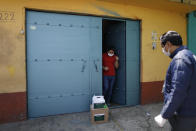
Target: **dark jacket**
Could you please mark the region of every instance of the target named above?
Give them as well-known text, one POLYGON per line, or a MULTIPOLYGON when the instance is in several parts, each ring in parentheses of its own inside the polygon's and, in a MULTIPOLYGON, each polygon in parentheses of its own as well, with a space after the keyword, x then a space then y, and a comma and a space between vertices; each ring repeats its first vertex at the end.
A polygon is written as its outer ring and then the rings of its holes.
POLYGON ((170 56, 172 59, 167 72, 166 77, 164 84, 163 90, 164 96, 164 105, 162 111, 161 110, 162 117, 166 119, 172 117, 176 112, 179 116, 188 117, 196 117, 196 56, 184 46, 181 46, 173 52, 170 56))

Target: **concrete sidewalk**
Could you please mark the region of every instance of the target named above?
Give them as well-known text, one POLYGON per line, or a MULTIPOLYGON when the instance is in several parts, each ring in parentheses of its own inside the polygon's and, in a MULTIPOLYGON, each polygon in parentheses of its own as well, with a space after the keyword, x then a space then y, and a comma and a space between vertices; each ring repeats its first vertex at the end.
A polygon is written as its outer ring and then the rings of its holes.
POLYGON ((166 124, 164 128, 159 128, 154 121, 154 116, 158 115, 159 114, 162 107, 162 106, 161 102, 157 104, 153 104, 141 106, 142 105, 131 107, 125 107, 121 108, 111 109, 110 110, 109 122, 108 123, 93 125, 90 122, 90 113, 88 112, 69 114, 48 117, 33 119, 25 121, 13 123, 3 124, 0 125, 0 131, 169 131, 170 128, 168 122, 166 124))

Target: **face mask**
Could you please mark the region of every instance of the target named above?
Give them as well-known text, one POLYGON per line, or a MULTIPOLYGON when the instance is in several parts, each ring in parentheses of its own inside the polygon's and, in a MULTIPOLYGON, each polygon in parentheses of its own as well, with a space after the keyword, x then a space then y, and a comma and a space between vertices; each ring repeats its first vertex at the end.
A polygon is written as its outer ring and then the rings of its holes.
POLYGON ((165 50, 165 46, 163 49, 162 47, 162 51, 166 56, 170 56, 170 55, 169 48, 167 53, 165 50))
POLYGON ((112 57, 114 54, 108 53, 108 56, 112 57))

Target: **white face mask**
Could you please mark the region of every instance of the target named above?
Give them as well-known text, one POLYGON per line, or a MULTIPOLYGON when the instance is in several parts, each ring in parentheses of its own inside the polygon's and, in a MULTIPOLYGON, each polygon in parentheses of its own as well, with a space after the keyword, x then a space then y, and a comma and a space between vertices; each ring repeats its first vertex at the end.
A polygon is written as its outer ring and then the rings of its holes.
POLYGON ((169 48, 167 53, 165 50, 165 46, 163 49, 162 47, 162 51, 166 56, 170 56, 170 55, 169 48))
POLYGON ((108 56, 112 57, 114 54, 108 53, 108 56))

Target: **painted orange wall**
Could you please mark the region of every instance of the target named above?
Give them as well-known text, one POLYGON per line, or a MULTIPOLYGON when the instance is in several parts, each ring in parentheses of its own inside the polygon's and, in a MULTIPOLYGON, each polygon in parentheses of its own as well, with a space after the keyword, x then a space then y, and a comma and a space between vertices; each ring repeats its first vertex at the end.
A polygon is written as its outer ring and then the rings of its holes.
POLYGON ((186 44, 186 13, 192 10, 196 9, 196 7, 194 6, 183 5, 178 3, 172 3, 165 0, 149 0, 148 3, 144 0, 123 0, 119 2, 119 0, 51 0, 9 0, 5 1, 1 0, 0 3, 0 23, 0 89, 0 93, 25 92, 26 90, 26 78, 25 45, 25 33, 21 33, 21 31, 25 30, 25 8, 40 10, 50 11, 71 12, 89 14, 101 16, 110 16, 114 17, 123 18, 139 19, 142 21, 141 26, 141 82, 162 81, 164 78, 166 70, 170 60, 162 54, 158 41, 156 50, 152 50, 152 32, 156 31, 159 35, 169 30, 175 30, 179 32, 182 36, 186 44), (8 20, 3 20, 6 16, 8 20))

